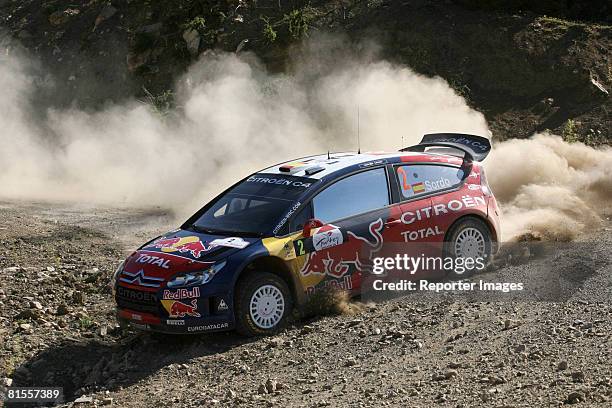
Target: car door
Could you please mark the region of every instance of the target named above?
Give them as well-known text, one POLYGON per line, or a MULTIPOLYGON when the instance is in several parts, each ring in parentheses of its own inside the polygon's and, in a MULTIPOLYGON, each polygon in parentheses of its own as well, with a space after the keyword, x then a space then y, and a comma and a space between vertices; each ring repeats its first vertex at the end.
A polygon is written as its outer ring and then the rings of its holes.
MULTIPOLYGON (((359 171, 342 178, 325 187, 315 195, 305 211, 312 211, 312 217, 323 222, 323 227, 316 229, 307 242, 303 239, 296 241, 296 254, 300 263, 300 278, 308 294, 330 286, 354 292, 360 289, 362 273, 368 268, 371 257, 381 248, 383 241, 382 235, 390 209, 391 199, 385 166, 372 169, 359 171)), ((296 218, 305 219, 301 213, 296 218)))
MULTIPOLYGON (((431 198, 422 187, 422 173, 420 168, 410 163, 402 163, 389 166, 391 186, 395 203, 392 207, 383 236, 385 244, 384 248, 380 255, 387 258, 393 258, 406 255, 410 257, 425 256, 432 251, 427 244, 432 232, 427 230, 428 221, 427 216, 431 208, 431 198)), ((386 269, 385 274, 389 280, 410 278, 412 272, 408 264, 403 264, 401 268, 394 270, 386 269)))
POLYGON ((464 177, 464 171, 459 167, 441 164, 408 163, 396 166, 396 173, 401 197, 405 200, 401 205, 402 211, 402 229, 401 234, 406 246, 406 251, 413 256, 420 256, 424 259, 431 258, 431 262, 420 264, 424 267, 414 272, 415 276, 428 276, 442 274, 443 241, 449 224, 446 217, 448 213, 446 204, 448 195, 458 189, 464 177))
POLYGON ((446 178, 440 176, 437 169, 451 167, 413 163, 395 166, 395 173, 397 177, 401 200, 402 241, 408 243, 438 242, 443 238, 444 232, 436 223, 437 214, 433 206, 432 197, 436 192, 451 188, 453 184, 446 178))

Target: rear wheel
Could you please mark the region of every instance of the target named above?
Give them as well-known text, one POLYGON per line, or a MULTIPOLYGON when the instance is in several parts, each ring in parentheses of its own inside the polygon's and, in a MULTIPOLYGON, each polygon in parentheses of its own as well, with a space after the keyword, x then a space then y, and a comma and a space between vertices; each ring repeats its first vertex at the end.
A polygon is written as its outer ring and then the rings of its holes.
POLYGON ((236 328, 239 333, 249 336, 260 335, 270 335, 276 333, 285 327, 293 306, 293 301, 288 287, 283 279, 269 272, 251 272, 238 282, 236 290, 236 328))
POLYGON ((456 278, 462 278, 470 276, 477 271, 481 270, 491 261, 492 247, 492 240, 490 231, 487 225, 481 219, 470 217, 461 220, 450 230, 445 243, 445 256, 452 257, 455 261, 455 269, 449 272, 449 276, 456 278))

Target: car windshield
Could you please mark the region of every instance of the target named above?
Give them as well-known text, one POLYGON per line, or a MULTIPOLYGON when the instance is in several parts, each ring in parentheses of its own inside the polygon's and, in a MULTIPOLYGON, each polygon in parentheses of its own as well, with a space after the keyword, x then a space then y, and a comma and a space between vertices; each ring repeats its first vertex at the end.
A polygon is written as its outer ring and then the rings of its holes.
POLYGON ((195 221, 191 223, 191 228, 205 232, 219 234, 264 235, 273 229, 276 225, 290 210, 305 191, 317 181, 309 178, 272 174, 256 174, 246 179, 215 200, 213 204, 206 207, 199 213, 195 221))

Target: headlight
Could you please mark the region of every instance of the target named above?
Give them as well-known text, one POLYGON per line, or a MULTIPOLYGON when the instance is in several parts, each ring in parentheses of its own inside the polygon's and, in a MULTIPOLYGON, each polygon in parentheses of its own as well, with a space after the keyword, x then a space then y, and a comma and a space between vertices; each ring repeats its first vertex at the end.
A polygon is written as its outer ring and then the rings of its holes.
POLYGON ((211 281, 214 276, 225 266, 226 262, 224 260, 223 262, 216 264, 212 266, 207 270, 191 272, 179 275, 175 277, 170 281, 168 282, 167 287, 171 288, 192 286, 201 285, 205 284, 211 281))
POLYGON ((122 261, 112 276, 111 281, 110 279, 109 285, 111 292, 114 297, 115 294, 115 286, 118 275, 123 271, 124 263, 124 261, 122 261))

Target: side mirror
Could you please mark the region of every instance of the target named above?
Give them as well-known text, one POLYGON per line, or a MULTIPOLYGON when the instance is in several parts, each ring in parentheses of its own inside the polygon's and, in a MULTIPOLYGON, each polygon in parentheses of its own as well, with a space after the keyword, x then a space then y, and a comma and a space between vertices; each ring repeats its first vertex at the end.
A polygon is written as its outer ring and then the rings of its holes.
POLYGON ((325 224, 323 222, 317 219, 311 219, 305 222, 303 229, 303 237, 307 238, 311 236, 311 230, 317 228, 321 227, 325 224))

